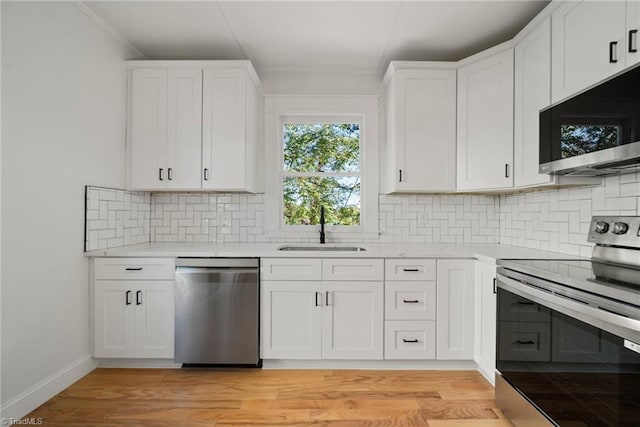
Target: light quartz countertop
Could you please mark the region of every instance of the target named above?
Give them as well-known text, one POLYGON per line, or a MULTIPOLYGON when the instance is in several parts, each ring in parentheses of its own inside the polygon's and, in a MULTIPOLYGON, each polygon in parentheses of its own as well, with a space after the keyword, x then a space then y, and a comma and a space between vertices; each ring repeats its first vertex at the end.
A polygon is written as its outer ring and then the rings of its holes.
POLYGON ((164 258, 187 257, 235 257, 292 258, 474 258, 491 264, 500 259, 582 259, 575 256, 553 252, 549 252, 501 244, 436 244, 364 243, 326 244, 325 247, 354 246, 365 248, 365 251, 352 252, 342 251, 278 251, 281 246, 320 246, 319 244, 301 243, 159 243, 145 243, 110 249, 98 250, 85 252, 86 257, 151 257, 164 258))

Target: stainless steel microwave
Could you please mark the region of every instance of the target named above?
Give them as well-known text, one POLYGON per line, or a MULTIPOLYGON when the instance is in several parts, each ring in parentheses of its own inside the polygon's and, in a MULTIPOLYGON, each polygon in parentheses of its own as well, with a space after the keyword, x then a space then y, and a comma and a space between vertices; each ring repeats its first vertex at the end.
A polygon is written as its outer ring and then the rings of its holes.
POLYGON ((593 176, 632 172, 640 169, 640 67, 635 67, 612 77, 592 88, 540 112, 539 172, 549 174, 583 176, 593 176))

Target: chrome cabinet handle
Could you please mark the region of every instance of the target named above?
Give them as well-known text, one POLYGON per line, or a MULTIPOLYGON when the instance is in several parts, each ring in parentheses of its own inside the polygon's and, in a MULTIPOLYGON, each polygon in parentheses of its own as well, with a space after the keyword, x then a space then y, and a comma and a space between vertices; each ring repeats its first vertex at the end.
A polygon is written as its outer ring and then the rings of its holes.
POLYGON ((209 180, 209 170, 208 168, 204 168, 204 180, 207 181, 209 180))
POLYGON ((162 181, 163 181, 164 177, 163 179, 163 168, 159 168, 159 180, 162 181))
POLYGON ((617 57, 617 46, 618 42, 616 41, 611 41, 609 44, 609 62, 612 63, 616 63, 618 62, 617 57))
POLYGON ((406 343, 418 343, 418 340, 416 339, 403 339, 403 342, 406 343))
POLYGON ((125 294, 125 304, 127 305, 131 305, 131 296, 132 292, 131 290, 127 290, 125 294))
POLYGON ((172 168, 168 168, 167 172, 167 176, 168 180, 172 181, 172 168))
POLYGON ((136 293, 136 305, 141 305, 142 303, 142 294, 140 290, 139 289, 136 293))
POLYGON ((628 52, 631 53, 635 53, 638 51, 637 48, 637 34, 638 30, 636 29, 632 29, 634 30, 629 30, 628 35, 629 35, 628 42, 628 52))

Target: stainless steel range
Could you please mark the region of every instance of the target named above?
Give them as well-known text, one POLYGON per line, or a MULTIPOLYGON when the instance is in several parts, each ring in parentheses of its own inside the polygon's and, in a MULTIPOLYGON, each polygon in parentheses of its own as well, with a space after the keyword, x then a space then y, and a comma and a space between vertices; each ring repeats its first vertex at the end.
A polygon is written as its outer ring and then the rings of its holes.
POLYGON ((591 259, 541 260, 503 260, 498 263, 497 355, 496 398, 498 405, 516 426, 640 426, 640 217, 593 217, 587 241, 596 243, 591 259))

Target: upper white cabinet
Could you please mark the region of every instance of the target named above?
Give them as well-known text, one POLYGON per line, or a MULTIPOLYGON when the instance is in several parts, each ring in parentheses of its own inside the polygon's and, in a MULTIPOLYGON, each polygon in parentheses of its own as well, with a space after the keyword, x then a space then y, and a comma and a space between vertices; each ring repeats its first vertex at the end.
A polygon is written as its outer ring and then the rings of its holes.
POLYGON ((179 190, 256 191, 258 103, 257 89, 259 81, 249 61, 131 61, 130 68, 129 174, 130 178, 129 188, 137 190, 179 190))
POLYGON ((200 189, 200 178, 199 174, 201 142, 202 74, 201 69, 169 69, 141 68, 132 70, 131 77, 131 188, 142 189, 200 189))
POLYGON ((436 69, 437 63, 432 64, 423 62, 391 62, 385 76, 387 112, 387 192, 412 192, 451 191, 455 190, 456 116, 456 72, 450 64, 447 69, 436 69))
POLYGON ((553 179, 549 174, 538 174, 539 164, 539 111, 551 104, 551 20, 548 16, 542 23, 527 35, 515 46, 514 98, 514 187, 522 187, 550 183, 553 179))
POLYGON ((202 148, 203 189, 256 192, 257 130, 257 84, 258 80, 252 68, 229 68, 217 69, 204 69, 202 148))
MULTIPOLYGON (((626 3, 622 1, 572 1, 565 3, 552 14, 552 101, 557 102, 625 68, 627 62, 626 55, 629 50, 628 41, 626 3)), ((637 21, 638 13, 629 17, 631 22, 637 21)), ((637 7, 635 2, 628 2, 632 9, 637 7)), ((637 61, 637 52, 631 61, 637 61)), ((637 26, 628 30, 637 30, 637 26)))
POLYGON ((513 49, 507 49, 462 67, 458 71, 458 110, 457 132, 457 190, 496 189, 513 187, 513 49))

